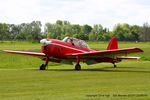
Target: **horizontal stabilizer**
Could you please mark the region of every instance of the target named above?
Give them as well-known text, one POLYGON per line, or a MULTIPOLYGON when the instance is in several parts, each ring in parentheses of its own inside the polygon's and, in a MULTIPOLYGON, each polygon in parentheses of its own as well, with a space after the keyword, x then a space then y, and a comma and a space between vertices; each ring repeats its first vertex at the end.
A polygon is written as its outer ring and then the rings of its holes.
POLYGON ((115 57, 118 59, 134 59, 138 60, 142 57, 115 57))

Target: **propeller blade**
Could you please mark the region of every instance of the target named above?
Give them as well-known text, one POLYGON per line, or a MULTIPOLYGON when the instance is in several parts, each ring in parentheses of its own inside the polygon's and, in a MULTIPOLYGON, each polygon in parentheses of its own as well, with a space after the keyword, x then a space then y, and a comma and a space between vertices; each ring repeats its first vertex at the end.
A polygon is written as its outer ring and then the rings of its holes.
POLYGON ((48 46, 47 45, 52 43, 52 41, 47 41, 46 39, 42 39, 41 41, 40 39, 40 43, 44 46, 48 46))

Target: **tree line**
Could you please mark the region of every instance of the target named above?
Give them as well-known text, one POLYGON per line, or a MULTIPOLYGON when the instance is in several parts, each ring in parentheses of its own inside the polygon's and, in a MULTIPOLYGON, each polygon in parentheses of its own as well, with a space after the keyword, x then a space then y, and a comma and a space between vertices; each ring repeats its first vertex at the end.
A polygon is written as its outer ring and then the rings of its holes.
POLYGON ((100 24, 95 24, 93 27, 87 24, 83 25, 76 24, 72 24, 68 21, 57 20, 56 23, 51 23, 49 22, 44 25, 44 29, 42 31, 42 25, 40 21, 33 21, 30 23, 22 23, 17 25, 13 24, 0 23, 0 40, 21 40, 34 41, 39 40, 43 38, 62 39, 67 36, 69 36, 77 38, 84 40, 95 41, 106 41, 110 40, 113 36, 116 36, 119 41, 142 41, 146 42, 150 41, 150 26, 148 23, 144 23, 143 26, 135 25, 130 25, 126 23, 122 24, 117 24, 115 25, 113 30, 111 31, 107 28, 104 27, 100 24))

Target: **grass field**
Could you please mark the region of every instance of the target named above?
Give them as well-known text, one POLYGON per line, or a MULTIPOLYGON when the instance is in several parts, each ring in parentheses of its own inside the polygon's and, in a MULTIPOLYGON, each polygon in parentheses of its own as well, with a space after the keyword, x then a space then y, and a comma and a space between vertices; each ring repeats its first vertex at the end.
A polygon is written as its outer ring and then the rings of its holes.
MULTIPOLYGON (((137 61, 130 61, 126 60, 122 62, 117 64, 118 68, 113 68, 113 65, 108 63, 102 63, 94 65, 88 66, 82 63, 81 62, 82 67, 82 71, 74 71, 74 66, 67 65, 54 63, 49 63, 49 69, 44 71, 39 71, 39 66, 44 62, 38 58, 30 56, 10 54, 1 52, 5 49, 29 51, 40 52, 40 44, 36 43, 24 42, 10 42, 4 41, 6 42, 0 42, 0 100, 78 100, 76 99, 85 100, 100 100, 98 99, 107 100, 150 100, 150 43, 140 43, 136 44, 131 42, 119 42, 119 48, 140 47, 146 52, 142 53, 129 55, 132 56, 142 56, 141 60, 137 61)), ((109 42, 88 42, 89 46, 94 49, 100 50, 104 50, 107 46, 109 42)))

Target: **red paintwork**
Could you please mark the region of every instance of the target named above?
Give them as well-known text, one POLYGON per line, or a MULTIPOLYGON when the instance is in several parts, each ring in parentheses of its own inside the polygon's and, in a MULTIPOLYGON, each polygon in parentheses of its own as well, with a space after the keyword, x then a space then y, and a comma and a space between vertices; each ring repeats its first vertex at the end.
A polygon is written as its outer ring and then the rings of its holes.
POLYGON ((95 51, 97 50, 91 50, 93 49, 86 48, 75 46, 74 46, 70 44, 65 41, 52 39, 47 39, 47 41, 52 41, 52 44, 47 45, 47 49, 45 50, 44 51, 44 46, 41 47, 43 53, 47 54, 47 56, 52 57, 50 56, 57 58, 66 58, 66 54, 81 53, 86 52, 95 51), (83 52, 81 52, 82 49, 83 52))
POLYGON ((118 45, 116 37, 113 37, 109 44, 107 48, 107 50, 118 49, 118 45))
POLYGON ((85 41, 73 38, 70 37, 70 41, 71 43, 69 43, 66 41, 51 39, 43 39, 44 42, 40 42, 43 43, 43 46, 41 46, 41 49, 43 53, 39 53, 27 52, 16 51, 4 50, 4 52, 16 53, 20 54, 24 54, 37 56, 41 56, 45 57, 42 59, 45 60, 45 64, 47 65, 49 61, 61 63, 62 61, 75 62, 78 64, 82 61, 86 62, 87 64, 91 64, 88 62, 92 61, 93 65, 96 62, 96 63, 107 62, 114 63, 119 62, 123 59, 139 59, 139 57, 117 57, 121 55, 121 56, 125 55, 125 56, 130 53, 144 52, 143 51, 143 50, 139 48, 132 48, 122 49, 118 49, 117 39, 114 36, 112 39, 109 44, 107 48, 107 50, 99 51, 92 49, 78 46, 74 46, 72 43, 73 41, 74 39, 80 43, 85 41), (94 60, 94 63, 93 62, 94 60))
POLYGON ((77 56, 77 60, 76 64, 79 64, 80 62, 80 56, 77 56))

